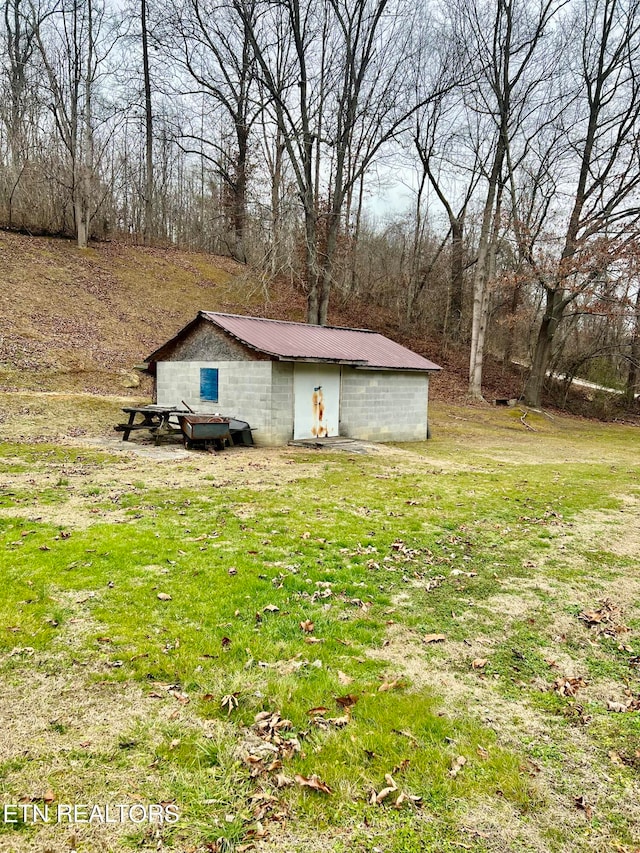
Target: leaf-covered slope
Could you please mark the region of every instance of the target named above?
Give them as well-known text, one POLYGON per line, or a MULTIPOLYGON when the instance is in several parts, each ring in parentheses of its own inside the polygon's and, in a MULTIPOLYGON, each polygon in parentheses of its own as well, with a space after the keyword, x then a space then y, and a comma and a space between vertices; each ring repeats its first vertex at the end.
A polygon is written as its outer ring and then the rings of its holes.
POLYGON ((81 252, 72 241, 30 237, 0 231, 0 388, 17 388, 119 391, 129 380, 125 374, 147 354, 189 321, 199 309, 217 310, 304 319, 304 296, 282 285, 266 290, 246 268, 225 258, 168 249, 134 247, 121 244, 100 244, 81 252))
MULTIPOLYGON (((131 369, 194 317, 199 309, 303 321, 307 312, 303 290, 283 279, 265 284, 256 271, 223 257, 167 248, 151 248, 118 243, 99 243, 82 252, 71 240, 36 237, 0 231, 0 391, 18 390, 144 394, 150 390, 131 369)), ((333 295, 329 322, 336 325, 374 329, 445 367, 440 375, 432 377, 430 396, 446 400, 463 399, 466 393, 467 347, 464 342, 443 352, 440 342, 425 338, 417 327, 400 327, 396 311, 374 305, 371 300, 342 297, 337 292, 333 295)), ((518 396, 522 386, 518 372, 506 371, 488 356, 485 367, 485 392, 488 398, 518 396)))

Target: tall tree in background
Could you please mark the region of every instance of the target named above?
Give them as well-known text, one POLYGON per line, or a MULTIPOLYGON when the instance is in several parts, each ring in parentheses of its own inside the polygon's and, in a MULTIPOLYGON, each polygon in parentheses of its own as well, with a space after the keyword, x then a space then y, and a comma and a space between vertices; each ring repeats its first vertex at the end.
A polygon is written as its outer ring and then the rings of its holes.
POLYGON ((332 291, 346 303, 356 296, 392 309, 405 329, 464 344, 470 326, 469 391, 480 397, 484 354, 532 361, 525 399, 538 405, 548 371, 613 371, 633 386, 638 334, 629 318, 638 291, 623 280, 640 233, 640 0, 419 0, 417 5, 391 0, 182 0, 178 9, 166 0, 133 0, 128 12, 114 0, 0 0, 0 225, 52 234, 75 234, 83 247, 89 238, 124 238, 224 253, 265 267, 265 279, 282 273, 305 288, 309 321, 326 323, 332 291), (116 29, 126 21, 137 42, 135 51, 116 29), (417 188, 409 209, 406 187, 417 188))
POLYGON ((562 118, 562 131, 555 159, 558 169, 558 199, 570 199, 559 255, 553 255, 553 240, 539 243, 537 255, 531 254, 531 263, 544 294, 544 311, 537 336, 530 373, 524 393, 525 402, 539 407, 555 336, 567 309, 576 299, 598 283, 609 267, 634 246, 640 216, 638 194, 640 186, 640 4, 635 0, 583 0, 570 23, 566 48, 577 45, 569 70, 574 87, 562 118))
POLYGON ((2 90, 4 94, 0 99, 0 118, 6 134, 8 159, 6 166, 8 227, 14 226, 13 199, 29 162, 30 152, 37 144, 37 125, 41 102, 39 97, 36 73, 37 35, 47 19, 53 12, 53 6, 46 2, 34 3, 27 0, 4 0, 2 22, 0 29, 1 48, 0 53, 4 55, 2 66, 2 90))
POLYGON ((640 283, 636 274, 636 296, 633 305, 633 312, 631 324, 629 363, 625 389, 625 398, 628 405, 633 405, 637 393, 639 393, 638 382, 640 375, 640 283))
POLYGON ((105 11, 99 0, 72 0, 68 5, 59 7, 54 15, 55 26, 45 33, 41 26, 37 31, 36 36, 46 75, 50 109, 61 141, 68 159, 64 180, 72 203, 74 226, 79 248, 87 248, 92 220, 99 204, 98 172, 101 158, 96 151, 95 127, 96 123, 95 103, 100 68, 113 46, 113 41, 104 41, 105 11))
MULTIPOLYGON (((448 298, 443 331, 444 336, 460 341, 462 331, 464 284, 466 262, 465 223, 470 203, 477 187, 481 172, 477 162, 477 149, 469 151, 464 138, 468 130, 464 124, 464 113, 461 109, 460 92, 457 88, 446 96, 433 100, 423 112, 417 115, 414 143, 422 169, 418 182, 421 190, 428 181, 444 210, 449 224, 450 252, 448 298), (457 180, 450 179, 453 172, 457 180)), ((423 275, 416 284, 413 296, 418 299, 428 280, 428 275, 423 275)))
POLYGON ((478 162, 485 163, 483 198, 473 284, 473 303, 469 382, 469 395, 477 399, 482 397, 482 375, 485 340, 490 311, 491 292, 496 272, 496 258, 508 161, 532 92, 550 72, 551 55, 543 55, 543 35, 563 0, 544 0, 536 7, 524 0, 496 0, 495 4, 479 4, 472 0, 460 0, 455 11, 458 28, 458 41, 466 46, 468 67, 474 78, 465 95, 467 108, 478 115, 489 119, 487 138, 491 140, 489 153, 478 157, 478 162))
POLYGON ((235 0, 235 7, 247 26, 263 86, 273 105, 275 115, 295 177, 304 216, 305 248, 305 271, 308 305, 307 318, 310 323, 326 324, 343 208, 347 194, 369 167, 380 148, 396 134, 416 107, 407 105, 404 89, 412 66, 411 19, 400 16, 394 4, 388 0, 323 0, 322 4, 304 0, 280 0, 274 3, 258 3, 252 21, 245 1, 235 0), (285 20, 292 43, 289 76, 284 90, 274 73, 272 32, 285 30, 276 21, 285 20), (349 170, 347 161, 360 128, 366 140, 358 164, 349 170))
POLYGON ((146 245, 151 244, 154 234, 153 222, 154 212, 153 133, 153 116, 149 43, 148 21, 147 0, 141 0, 140 13, 141 38, 143 69, 145 136, 145 162, 143 239, 146 245))
POLYGON ((224 188, 223 200, 230 226, 230 254, 239 261, 247 262, 246 234, 248 218, 247 209, 247 191, 250 162, 250 136, 252 128, 262 109, 255 97, 255 75, 249 31, 254 24, 254 0, 246 0, 241 17, 227 4, 218 0, 186 0, 179 8, 164 9, 164 27, 158 27, 162 49, 175 58, 179 68, 186 72, 186 79, 174 81, 188 97, 198 97, 207 119, 199 125, 183 120, 177 139, 188 154, 198 154, 212 165, 224 188))

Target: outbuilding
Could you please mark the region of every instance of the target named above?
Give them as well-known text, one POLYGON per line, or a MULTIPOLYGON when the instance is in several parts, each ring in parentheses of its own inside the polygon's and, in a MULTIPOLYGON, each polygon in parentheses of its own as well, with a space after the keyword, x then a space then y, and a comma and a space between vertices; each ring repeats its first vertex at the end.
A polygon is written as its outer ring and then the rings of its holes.
POLYGON ((190 323, 146 359, 147 369, 155 378, 155 396, 157 405, 180 405, 183 400, 197 412, 227 414, 250 423, 256 445, 282 445, 293 439, 341 436, 377 441, 410 441, 427 439, 429 377, 439 366, 378 333, 369 330, 324 326, 202 311, 190 323))

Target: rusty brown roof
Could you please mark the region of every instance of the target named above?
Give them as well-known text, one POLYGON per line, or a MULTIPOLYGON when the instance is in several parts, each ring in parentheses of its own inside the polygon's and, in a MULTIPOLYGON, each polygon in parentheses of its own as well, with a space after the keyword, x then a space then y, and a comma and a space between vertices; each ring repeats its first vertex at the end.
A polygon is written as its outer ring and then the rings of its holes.
POLYGON ((378 333, 368 330, 328 326, 322 326, 229 314, 200 311, 199 316, 213 323, 250 348, 282 360, 301 360, 334 362, 369 368, 428 371, 436 371, 441 369, 438 365, 378 333))

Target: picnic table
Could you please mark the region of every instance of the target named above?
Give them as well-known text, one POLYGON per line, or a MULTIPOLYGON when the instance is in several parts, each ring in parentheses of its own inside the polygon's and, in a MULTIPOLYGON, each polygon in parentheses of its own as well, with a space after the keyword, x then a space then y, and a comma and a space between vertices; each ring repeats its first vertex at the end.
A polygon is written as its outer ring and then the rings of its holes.
POLYGON ((123 441, 128 441, 131 431, 142 430, 148 430, 153 436, 157 445, 162 437, 183 432, 175 417, 178 413, 185 414, 188 410, 172 406, 147 405, 142 407, 123 407, 122 411, 129 415, 128 422, 116 425, 115 430, 123 433, 123 441), (174 420, 170 421, 173 416, 174 420))

